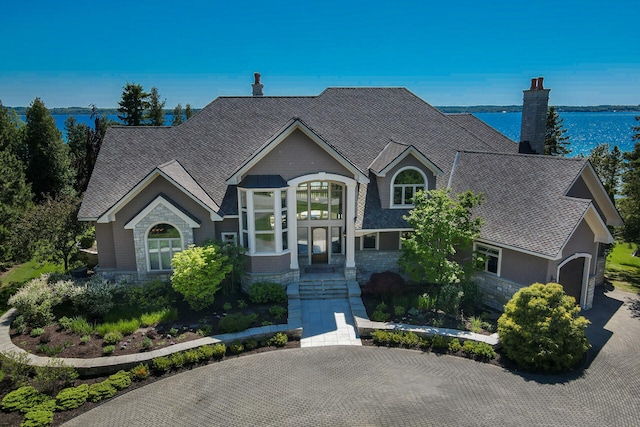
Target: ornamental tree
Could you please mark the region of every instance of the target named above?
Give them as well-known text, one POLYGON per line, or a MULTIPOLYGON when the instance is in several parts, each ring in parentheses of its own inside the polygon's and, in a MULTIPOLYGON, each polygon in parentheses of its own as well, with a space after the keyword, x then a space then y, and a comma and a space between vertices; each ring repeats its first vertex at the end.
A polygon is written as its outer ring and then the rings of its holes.
POLYGON ((410 275, 412 280, 440 284, 455 284, 461 282, 468 274, 471 262, 464 264, 454 258, 457 252, 470 251, 474 239, 478 236, 482 222, 480 218, 472 218, 472 209, 481 203, 483 196, 467 191, 451 197, 449 189, 443 190, 419 191, 413 198, 414 209, 405 218, 414 231, 411 235, 402 241, 402 252, 399 262, 403 270, 410 275))
POLYGON ((562 285, 555 283, 542 284, 536 283, 519 290, 505 306, 504 312, 498 320, 498 331, 506 356, 514 361, 522 368, 534 371, 557 372, 566 371, 582 361, 590 345, 585 333, 589 321, 580 315, 580 307, 576 305, 575 298, 565 294, 562 285))
POLYGON ((172 286, 176 291, 182 294, 192 309, 199 311, 209 306, 214 302, 215 294, 221 287, 221 283, 233 267, 228 258, 216 244, 209 244, 205 246, 190 245, 186 250, 176 253, 172 260, 173 273, 171 278, 172 286))

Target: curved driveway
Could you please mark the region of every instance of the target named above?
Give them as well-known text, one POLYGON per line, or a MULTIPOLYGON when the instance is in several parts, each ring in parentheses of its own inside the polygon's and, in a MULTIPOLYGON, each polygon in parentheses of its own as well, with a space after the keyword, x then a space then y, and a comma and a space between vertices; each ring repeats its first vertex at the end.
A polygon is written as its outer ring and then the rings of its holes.
POLYGON ((640 424, 640 329, 639 304, 631 304, 632 294, 613 291, 596 295, 595 308, 583 314, 593 322, 588 333, 595 348, 590 353, 589 367, 581 374, 558 377, 516 374, 494 366, 456 357, 427 354, 418 351, 369 347, 326 347, 285 350, 238 358, 206 366, 159 381, 116 398, 68 422, 67 426, 252 426, 256 425, 291 426, 430 426, 632 426, 640 424))

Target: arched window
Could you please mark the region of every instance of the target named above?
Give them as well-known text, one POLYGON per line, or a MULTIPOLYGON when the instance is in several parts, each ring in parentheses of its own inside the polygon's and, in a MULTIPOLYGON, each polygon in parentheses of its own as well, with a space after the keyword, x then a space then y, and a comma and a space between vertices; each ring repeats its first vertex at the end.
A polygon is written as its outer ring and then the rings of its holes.
POLYGON ((426 191, 426 180, 423 174, 416 169, 410 168, 412 169, 405 169, 396 174, 393 183, 393 206, 412 206, 412 200, 415 193, 420 190, 426 191))
POLYGON ((179 231, 173 226, 162 222, 151 227, 147 235, 147 249, 149 266, 149 270, 157 271, 166 270, 171 270, 171 261, 174 255, 182 250, 182 240, 179 231))

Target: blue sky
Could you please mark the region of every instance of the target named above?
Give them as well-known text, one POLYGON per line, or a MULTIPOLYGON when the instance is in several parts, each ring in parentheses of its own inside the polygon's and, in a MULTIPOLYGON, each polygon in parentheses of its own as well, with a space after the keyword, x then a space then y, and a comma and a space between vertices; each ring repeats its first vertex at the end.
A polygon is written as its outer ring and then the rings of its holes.
POLYGON ((116 107, 126 82, 140 83, 147 90, 155 85, 170 108, 179 103, 201 108, 219 95, 250 95, 253 72, 261 72, 266 95, 316 95, 329 86, 404 86, 434 105, 491 105, 520 104, 531 77, 544 76, 554 105, 640 104, 640 54, 637 43, 640 38, 640 9, 636 0, 528 1, 441 1, 227 1, 73 1, 28 0, 3 2, 0 25, 4 37, 0 47, 0 99, 5 106, 26 106, 38 95, 48 107, 83 106, 116 107))

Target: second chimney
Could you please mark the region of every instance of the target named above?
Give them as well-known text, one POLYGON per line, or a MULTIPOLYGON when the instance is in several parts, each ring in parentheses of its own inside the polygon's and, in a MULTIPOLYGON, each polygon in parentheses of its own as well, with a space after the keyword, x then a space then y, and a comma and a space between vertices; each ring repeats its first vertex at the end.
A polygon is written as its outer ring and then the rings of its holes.
POLYGON ((550 90, 543 87, 543 77, 531 78, 531 85, 530 89, 524 91, 522 112, 521 133, 519 149, 519 153, 536 154, 544 154, 544 148, 546 129, 546 121, 548 106, 549 94, 550 90))
POLYGON ((261 77, 260 73, 255 72, 257 73, 254 73, 254 82, 252 85, 252 95, 255 96, 263 96, 263 89, 264 85, 260 83, 260 77, 261 77))

